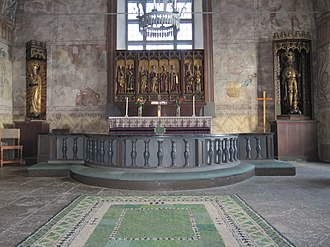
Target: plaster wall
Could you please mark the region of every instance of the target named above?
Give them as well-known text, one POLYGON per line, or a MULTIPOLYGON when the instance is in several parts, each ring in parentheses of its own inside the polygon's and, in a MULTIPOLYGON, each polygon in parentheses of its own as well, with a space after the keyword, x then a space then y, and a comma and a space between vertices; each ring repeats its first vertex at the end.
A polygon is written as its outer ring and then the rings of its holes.
MULTIPOLYGON (((278 32, 299 31, 299 30, 311 32, 312 21, 313 17, 309 0, 300 1, 292 0, 223 0, 213 0, 213 27, 214 73, 215 117, 213 121, 213 133, 255 132, 263 130, 263 119, 262 104, 255 99, 262 96, 262 91, 266 90, 267 96, 274 98, 273 69, 273 54, 272 45, 273 33, 278 32)), ((274 101, 267 101, 267 122, 275 119, 274 101)))
POLYGON ((14 120, 24 120, 25 114, 25 43, 31 40, 46 42, 48 55, 47 64, 47 120, 50 124, 50 129, 70 127, 72 132, 107 133, 107 123, 105 113, 107 80, 106 71, 106 30, 105 26, 106 20, 107 0, 96 0, 92 2, 81 0, 62 0, 58 1, 46 0, 26 0, 20 5, 17 15, 17 23, 15 33, 15 42, 13 48, 13 57, 14 81, 13 86, 14 98, 14 120), (82 101, 81 94, 87 94, 82 101))
POLYGON ((7 124, 12 124, 12 112, 13 108, 12 101, 12 64, 10 60, 9 54, 10 50, 8 45, 5 41, 1 40, 0 41, 0 128, 2 128, 7 124))
POLYGON ((17 1, 12 2, 3 0, 0 3, 0 129, 8 125, 12 125, 12 114, 13 110, 12 93, 12 72, 13 74, 12 65, 12 50, 11 48, 13 31, 14 25, 15 15, 17 7, 17 1))

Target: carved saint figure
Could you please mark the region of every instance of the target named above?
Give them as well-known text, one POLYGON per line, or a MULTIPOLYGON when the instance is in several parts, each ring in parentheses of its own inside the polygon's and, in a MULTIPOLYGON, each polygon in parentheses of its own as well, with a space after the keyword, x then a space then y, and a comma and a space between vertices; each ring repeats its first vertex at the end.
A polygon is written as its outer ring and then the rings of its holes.
POLYGON ((127 91, 131 91, 130 92, 134 91, 134 69, 132 65, 133 64, 129 64, 126 72, 126 81, 127 91))
POLYGON ((186 71, 185 76, 185 84, 186 92, 189 93, 193 92, 193 84, 194 78, 193 73, 191 69, 191 63, 189 63, 188 62, 186 71))
POLYGON ((158 77, 157 70, 155 65, 152 65, 150 74, 151 86, 151 90, 153 93, 157 93, 158 87, 158 77))
POLYGON ((195 67, 195 88, 197 93, 200 93, 202 91, 201 78, 201 67, 198 63, 195 67))
POLYGON ((141 66, 140 75, 140 93, 145 93, 147 90, 147 79, 148 73, 146 69, 145 70, 144 66, 141 66))
POLYGON ((169 78, 169 74, 167 70, 167 66, 168 65, 164 64, 162 66, 163 69, 160 76, 160 92, 167 92, 168 90, 169 78))
POLYGON ((294 67, 294 59, 295 61, 294 52, 290 51, 286 53, 287 65, 283 72, 283 80, 285 91, 285 100, 287 100, 290 112, 291 113, 299 113, 298 102, 298 81, 297 81, 300 76, 298 72, 294 67))
POLYGON ((170 89, 169 91, 175 92, 179 92, 179 81, 178 74, 176 70, 176 68, 174 64, 172 64, 171 67, 170 77, 170 81, 169 85, 170 89))
POLYGON ((119 65, 117 68, 117 93, 125 93, 125 79, 126 81, 125 74, 125 69, 123 65, 119 65))
POLYGON ((27 106, 28 108, 28 112, 31 116, 36 117, 40 115, 42 109, 41 105, 42 105, 41 101, 42 87, 42 80, 40 75, 39 74, 40 70, 40 66, 36 61, 32 66, 32 73, 30 76, 30 82, 28 86, 27 96, 28 98, 28 102, 27 106))

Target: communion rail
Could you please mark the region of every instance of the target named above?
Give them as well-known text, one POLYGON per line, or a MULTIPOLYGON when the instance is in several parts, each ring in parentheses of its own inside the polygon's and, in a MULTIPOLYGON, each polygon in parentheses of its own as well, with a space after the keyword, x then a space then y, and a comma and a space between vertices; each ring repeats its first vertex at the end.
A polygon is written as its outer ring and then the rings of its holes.
POLYGON ((106 167, 137 168, 184 168, 217 165, 227 165, 239 163, 239 160, 252 160, 273 159, 273 133, 254 133, 230 135, 195 135, 191 136, 187 135, 145 136, 119 136, 88 134, 66 134, 57 134, 39 135, 39 141, 38 162, 45 161, 56 163, 80 163, 100 165, 106 167))

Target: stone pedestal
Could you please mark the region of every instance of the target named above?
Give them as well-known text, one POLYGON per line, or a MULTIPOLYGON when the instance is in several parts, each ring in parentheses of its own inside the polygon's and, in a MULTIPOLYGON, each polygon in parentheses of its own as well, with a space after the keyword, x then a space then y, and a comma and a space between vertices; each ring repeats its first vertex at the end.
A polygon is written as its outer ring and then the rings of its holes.
POLYGON ((30 120, 32 121, 15 122, 15 128, 16 128, 20 129, 21 133, 21 143, 23 146, 23 158, 24 158, 27 165, 35 164, 37 160, 38 140, 38 135, 44 133, 49 133, 49 123, 39 120, 30 120))
POLYGON ((274 132, 275 158, 282 160, 294 160, 298 159, 311 160, 317 160, 318 158, 317 122, 312 120, 279 120, 271 122, 271 131, 274 132))

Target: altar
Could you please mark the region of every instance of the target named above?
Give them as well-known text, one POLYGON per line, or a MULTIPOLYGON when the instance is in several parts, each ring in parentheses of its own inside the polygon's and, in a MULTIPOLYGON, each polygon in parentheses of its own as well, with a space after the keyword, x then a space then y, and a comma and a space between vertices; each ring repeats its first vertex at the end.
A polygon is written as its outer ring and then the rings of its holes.
POLYGON ((166 116, 162 117, 109 117, 109 135, 157 135, 157 129, 163 131, 165 135, 173 135, 180 134, 178 135, 193 134, 211 134, 212 116, 195 116, 187 117, 166 116))

